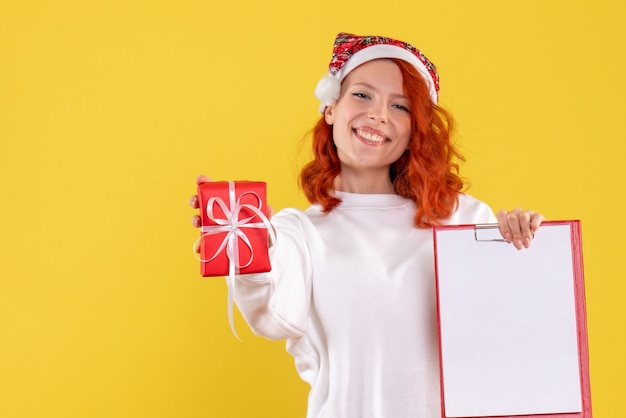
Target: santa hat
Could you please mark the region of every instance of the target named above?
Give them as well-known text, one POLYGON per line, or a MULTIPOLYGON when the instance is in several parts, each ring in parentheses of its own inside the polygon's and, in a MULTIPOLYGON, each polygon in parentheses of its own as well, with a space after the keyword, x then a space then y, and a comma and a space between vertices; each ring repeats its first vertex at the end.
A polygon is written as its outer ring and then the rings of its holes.
POLYGON ((372 60, 384 58, 397 58, 411 63, 425 80, 429 90, 431 99, 435 105, 438 101, 439 78, 434 64, 428 60, 426 56, 415 47, 405 42, 382 36, 360 36, 342 32, 337 35, 334 44, 332 57, 329 67, 328 75, 319 81, 315 90, 315 96, 321 101, 320 114, 324 111, 325 107, 333 104, 338 100, 343 79, 353 70, 360 65, 372 60))

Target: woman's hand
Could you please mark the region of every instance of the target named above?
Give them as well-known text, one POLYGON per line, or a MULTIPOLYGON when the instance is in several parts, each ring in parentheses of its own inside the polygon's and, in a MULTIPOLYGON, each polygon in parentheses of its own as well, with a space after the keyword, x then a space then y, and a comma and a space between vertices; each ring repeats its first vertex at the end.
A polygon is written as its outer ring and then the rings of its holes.
MULTIPOLYGON (((199 201, 197 195, 193 195, 190 200, 191 207, 195 209, 199 209, 199 201)), ((199 175, 196 180, 197 185, 208 182, 213 181, 208 177, 203 175, 199 175)), ((196 214, 192 218, 192 223, 194 227, 199 228, 201 225, 201 220, 200 216, 196 214)))
POLYGON ((545 217, 543 215, 532 210, 524 210, 517 208, 512 211, 499 210, 496 215, 501 233, 506 241, 513 244, 517 249, 528 248, 536 231, 537 231, 545 217))

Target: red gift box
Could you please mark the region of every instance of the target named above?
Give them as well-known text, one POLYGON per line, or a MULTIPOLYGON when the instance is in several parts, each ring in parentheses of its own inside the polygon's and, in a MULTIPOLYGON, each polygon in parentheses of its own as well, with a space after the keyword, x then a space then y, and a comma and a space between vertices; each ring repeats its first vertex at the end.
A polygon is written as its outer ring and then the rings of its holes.
POLYGON ((201 265, 201 276, 206 277, 266 272, 271 270, 268 251, 268 232, 269 222, 267 218, 268 212, 266 204, 266 183, 249 181, 220 181, 198 184, 198 194, 201 222, 201 236, 199 240, 199 249, 201 265))

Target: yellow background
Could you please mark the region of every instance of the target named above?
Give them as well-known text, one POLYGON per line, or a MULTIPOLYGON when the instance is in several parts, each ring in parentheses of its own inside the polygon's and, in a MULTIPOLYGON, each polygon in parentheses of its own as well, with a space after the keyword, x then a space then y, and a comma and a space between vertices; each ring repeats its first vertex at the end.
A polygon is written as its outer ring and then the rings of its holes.
POLYGON ((469 192, 497 209, 520 205, 541 210, 550 219, 582 219, 583 229, 593 406, 596 417, 626 417, 624 398, 626 367, 626 280, 624 276, 624 154, 626 150, 624 26, 625 6, 617 0, 504 2, 499 0, 459 1, 271 1, 1 0, 0 13, 0 417, 304 417, 307 387, 299 380, 282 342, 269 342, 252 335, 237 314, 237 328, 244 342, 237 341, 227 328, 225 283, 222 278, 202 279, 190 248, 198 233, 189 223, 193 212, 187 204, 197 174, 204 173, 218 179, 267 180, 273 207, 305 207, 294 177, 305 155, 301 140, 318 116, 313 90, 326 68, 337 31, 388 35, 413 42, 439 66, 442 85, 441 102, 457 116, 459 141, 468 161, 462 171, 472 184, 469 192))

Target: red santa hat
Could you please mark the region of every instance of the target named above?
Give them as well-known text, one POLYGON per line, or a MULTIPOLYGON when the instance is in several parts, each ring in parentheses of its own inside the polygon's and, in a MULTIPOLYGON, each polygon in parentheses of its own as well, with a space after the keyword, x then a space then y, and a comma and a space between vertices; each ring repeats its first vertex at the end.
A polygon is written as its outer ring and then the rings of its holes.
POLYGON ((411 63, 424 78, 429 89, 431 99, 435 105, 438 101, 439 79, 435 66, 423 53, 413 46, 405 42, 382 36, 360 36, 342 32, 337 35, 334 44, 332 58, 329 65, 328 75, 319 81, 315 90, 315 96, 321 101, 320 114, 324 111, 325 107, 333 104, 338 100, 343 79, 353 70, 360 65, 372 60, 384 58, 397 58, 411 63))

